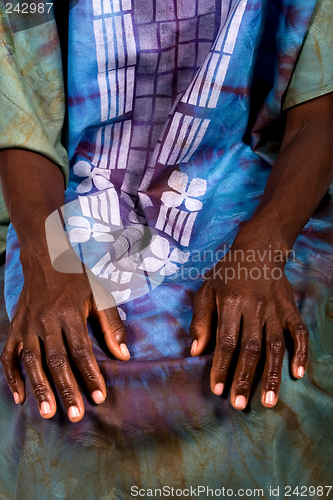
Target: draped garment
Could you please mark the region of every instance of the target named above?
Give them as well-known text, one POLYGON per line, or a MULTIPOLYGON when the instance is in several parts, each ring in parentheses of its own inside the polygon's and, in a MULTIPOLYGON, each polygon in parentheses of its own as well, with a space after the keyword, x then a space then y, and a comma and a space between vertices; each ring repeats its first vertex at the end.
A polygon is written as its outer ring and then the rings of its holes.
MULTIPOLYGON (((104 404, 96 407, 83 393, 86 414, 80 423, 69 423, 60 401, 56 416, 49 421, 41 419, 28 383, 26 403, 16 408, 2 377, 1 448, 1 494, 10 498, 89 498, 93 499, 130 498, 132 484, 145 488, 208 486, 212 488, 263 488, 266 496, 270 487, 280 489, 278 498, 284 498, 284 487, 329 485, 332 450, 332 321, 328 302, 332 292, 332 204, 328 203, 311 218, 294 245, 295 257, 285 267, 299 308, 310 333, 310 357, 306 376, 300 381, 291 380, 289 368, 290 354, 285 356, 279 401, 275 409, 264 409, 260 402, 260 384, 257 380, 247 411, 239 412, 231 407, 226 393, 221 399, 210 393, 209 380, 212 353, 191 359, 189 328, 194 294, 201 284, 205 270, 212 267, 228 249, 243 222, 249 219, 260 199, 283 134, 282 105, 315 3, 311 0, 282 0, 275 3, 263 0, 81 0, 69 11, 68 66, 68 117, 67 148, 70 167, 65 206, 62 211, 69 240, 80 257, 114 297, 127 330, 131 361, 126 364, 109 358, 99 343, 98 332, 89 327, 94 353, 106 381, 109 396, 104 404)), ((23 281, 15 232, 10 228, 7 242, 6 303, 10 318, 13 314, 23 281)))

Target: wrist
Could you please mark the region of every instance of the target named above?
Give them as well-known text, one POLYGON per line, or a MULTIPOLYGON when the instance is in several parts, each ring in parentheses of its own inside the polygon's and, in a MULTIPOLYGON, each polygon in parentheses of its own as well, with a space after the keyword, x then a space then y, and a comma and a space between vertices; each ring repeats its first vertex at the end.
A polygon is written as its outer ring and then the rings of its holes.
POLYGON ((283 229, 274 217, 265 216, 262 214, 258 214, 245 223, 237 235, 232 245, 232 250, 242 250, 252 255, 262 262, 265 260, 273 261, 277 263, 281 263, 284 266, 293 252, 292 247, 293 241, 285 236, 283 229))
POLYGON ((65 233, 62 220, 57 209, 50 215, 43 214, 39 212, 38 216, 33 218, 29 219, 29 225, 19 224, 18 227, 14 226, 17 233, 20 249, 20 257, 22 265, 33 265, 35 261, 42 261, 51 268, 58 256, 71 249, 71 247, 65 233))
POLYGON ((64 230, 62 219, 58 211, 54 211, 46 220, 42 225, 34 226, 40 230, 35 233, 33 233, 30 238, 23 238, 23 245, 20 244, 20 257, 23 269, 29 269, 36 267, 56 271, 63 273, 78 274, 83 274, 83 264, 71 245, 64 230))

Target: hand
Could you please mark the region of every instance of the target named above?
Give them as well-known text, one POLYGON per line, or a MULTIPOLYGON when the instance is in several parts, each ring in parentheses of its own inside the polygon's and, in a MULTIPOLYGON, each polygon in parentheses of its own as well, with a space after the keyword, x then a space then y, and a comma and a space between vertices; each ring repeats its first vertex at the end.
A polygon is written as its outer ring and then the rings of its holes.
POLYGON ((292 372, 295 378, 300 378, 304 375, 308 353, 308 333, 294 301, 292 289, 284 273, 284 263, 271 261, 265 257, 262 262, 259 258, 254 262, 247 262, 246 258, 247 252, 238 246, 236 251, 232 248, 226 256, 207 275, 203 284, 195 295, 193 317, 190 330, 194 339, 191 351, 192 356, 200 355, 207 349, 212 337, 216 335, 216 344, 210 378, 211 390, 217 395, 221 395, 224 389, 233 356, 240 337, 240 353, 232 383, 230 402, 237 409, 244 409, 247 404, 257 364, 261 355, 262 345, 262 332, 264 327, 266 338, 266 362, 262 381, 261 400, 264 407, 273 407, 277 402, 281 380, 281 373, 285 347, 283 329, 288 329, 294 342, 294 352, 292 360, 292 372), (216 314, 218 318, 216 334, 212 330, 216 314))
MULTIPOLYGON (((25 396, 24 382, 20 368, 20 358, 23 363, 38 404, 41 417, 50 418, 56 413, 56 400, 49 381, 43 368, 43 358, 40 344, 43 343, 47 365, 65 406, 69 419, 74 422, 81 420, 84 414, 84 406, 81 394, 69 363, 68 353, 64 343, 63 334, 66 339, 70 356, 78 368, 93 400, 99 405, 106 399, 106 386, 93 353, 87 329, 87 318, 90 314, 98 320, 108 348, 113 355, 120 360, 128 360, 130 356, 126 344, 126 332, 117 312, 117 308, 113 307, 99 311, 94 300, 91 285, 94 276, 88 276, 83 270, 82 264, 74 252, 70 251, 66 257, 68 267, 74 270, 81 269, 81 274, 66 274, 53 269, 49 260, 45 253, 31 249, 25 251, 21 258, 24 274, 24 284, 11 325, 7 341, 1 359, 8 384, 13 394, 16 403, 23 403, 25 396)), ((94 283, 94 297, 97 283, 94 283)))

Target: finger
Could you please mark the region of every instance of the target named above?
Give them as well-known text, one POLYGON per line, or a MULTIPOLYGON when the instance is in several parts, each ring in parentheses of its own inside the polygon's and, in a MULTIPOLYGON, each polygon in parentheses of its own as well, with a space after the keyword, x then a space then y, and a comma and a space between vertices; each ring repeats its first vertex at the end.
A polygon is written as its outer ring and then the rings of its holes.
POLYGON ((261 355, 262 337, 262 324, 261 315, 252 310, 247 310, 243 316, 243 328, 241 342, 239 359, 237 365, 233 381, 230 400, 232 405, 237 409, 244 410, 247 404, 256 368, 261 355))
POLYGON ((108 309, 100 310, 94 309, 94 317, 98 320, 105 339, 106 344, 109 350, 117 359, 125 361, 130 360, 130 354, 126 342, 126 330, 122 322, 118 313, 117 307, 113 307, 108 309))
POLYGON ((69 419, 73 422, 77 422, 82 419, 84 412, 84 404, 68 359, 67 352, 62 337, 60 326, 58 330, 50 331, 43 336, 45 349, 46 361, 48 367, 51 375, 57 387, 64 404, 69 419))
POLYGON ((263 406, 270 408, 274 406, 277 402, 281 381, 281 377, 282 367, 285 349, 285 344, 281 324, 276 317, 271 319, 267 320, 265 327, 266 331, 266 362, 262 381, 261 398, 263 406))
POLYGON ((49 382, 42 365, 41 351, 40 347, 39 338, 35 333, 28 333, 24 338, 24 345, 22 353, 22 360, 34 394, 37 401, 40 413, 42 417, 47 419, 53 417, 56 411, 56 403, 54 395, 49 382))
POLYGON ((16 328, 13 323, 12 323, 4 349, 1 356, 1 361, 6 379, 9 387, 13 395, 14 400, 16 404, 23 404, 25 397, 25 388, 20 365, 20 361, 23 345, 21 337, 16 334, 16 328))
POLYGON ((82 317, 78 317, 75 322, 71 321, 63 328, 65 333, 72 359, 79 370, 82 376, 86 386, 92 398, 96 404, 100 404, 104 402, 106 398, 106 387, 104 379, 101 373, 92 350, 91 342, 88 334, 86 318, 82 317))
POLYGON ((94 318, 98 320, 102 331, 104 335, 106 344, 111 353, 118 359, 126 361, 130 359, 130 355, 126 343, 126 330, 119 316, 115 301, 111 293, 104 289, 97 277, 87 268, 85 267, 92 291, 92 305, 90 313, 94 318))
POLYGON ((236 301, 231 297, 224 300, 221 305, 218 314, 218 322, 216 347, 213 359, 213 363, 211 371, 210 380, 211 390, 217 395, 221 395, 223 392, 227 378, 231 362, 237 346, 240 325, 242 314, 240 302, 236 301))
POLYGON ((287 327, 292 337, 294 344, 294 352, 292 360, 292 372, 295 378, 302 378, 304 375, 308 359, 308 355, 309 333, 301 317, 297 308, 295 307, 294 312, 287 318, 286 323, 287 327))
POLYGON ((208 347, 212 335, 216 336, 216 332, 212 332, 214 316, 216 315, 216 303, 214 290, 207 286, 202 286, 194 296, 193 315, 190 327, 190 333, 193 339, 191 350, 191 355, 196 356, 202 354, 208 347))

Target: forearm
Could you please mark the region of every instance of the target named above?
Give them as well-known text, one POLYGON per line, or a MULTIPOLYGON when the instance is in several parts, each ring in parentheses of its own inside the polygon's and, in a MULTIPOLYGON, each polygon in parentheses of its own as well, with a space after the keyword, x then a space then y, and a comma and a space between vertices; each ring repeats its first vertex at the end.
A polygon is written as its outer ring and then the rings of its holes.
POLYGON ((326 192, 333 178, 333 94, 327 95, 310 101, 291 109, 287 113, 287 123, 280 153, 277 160, 272 168, 265 190, 258 206, 249 222, 245 225, 236 239, 238 243, 247 239, 250 244, 254 244, 254 240, 261 238, 266 244, 270 243, 281 250, 287 250, 291 249, 299 233, 313 214, 326 192))
POLYGON ((44 157, 30 151, 14 149, 0 150, 0 177, 2 190, 7 209, 19 240, 21 251, 28 246, 32 240, 42 248, 46 249, 45 221, 52 212, 64 204, 64 180, 63 175, 59 167, 44 157))

